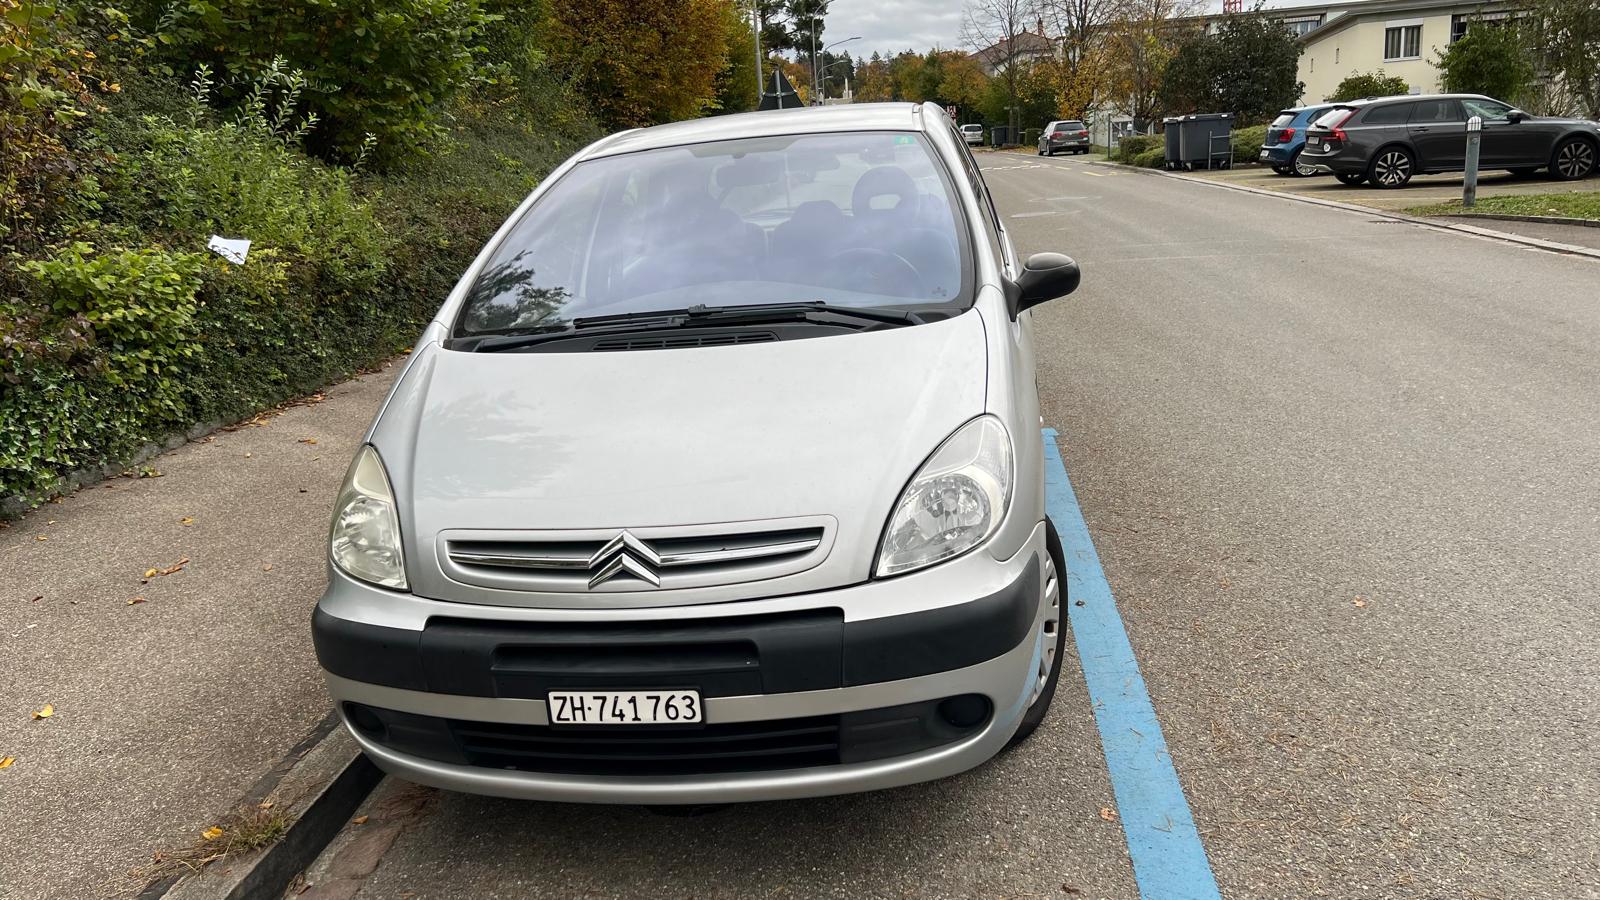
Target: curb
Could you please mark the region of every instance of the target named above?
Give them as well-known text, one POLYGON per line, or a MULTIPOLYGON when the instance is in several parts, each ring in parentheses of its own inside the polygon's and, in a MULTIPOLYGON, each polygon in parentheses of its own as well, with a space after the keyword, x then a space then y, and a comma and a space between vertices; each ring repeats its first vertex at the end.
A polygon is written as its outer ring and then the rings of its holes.
POLYGON ((1457 219, 1483 219, 1556 225, 1570 225, 1600 228, 1600 220, 1552 216, 1520 215, 1514 214, 1492 213, 1455 212, 1434 214, 1436 217, 1457 219))
POLYGON ((147 885, 135 900, 245 900, 282 895, 296 877, 320 855, 384 775, 360 750, 340 725, 337 714, 331 712, 252 787, 236 806, 250 808, 270 799, 291 808, 294 819, 280 839, 259 851, 217 862, 192 875, 175 874, 147 885))
POLYGON ((1155 169, 1150 169, 1103 161, 1091 161, 1087 164, 1119 169, 1156 177, 1171 178, 1193 184, 1304 203, 1441 230, 1528 246, 1548 251, 1600 260, 1600 250, 1592 248, 1517 235, 1492 229, 1446 222, 1349 203, 1203 179, 1155 169))

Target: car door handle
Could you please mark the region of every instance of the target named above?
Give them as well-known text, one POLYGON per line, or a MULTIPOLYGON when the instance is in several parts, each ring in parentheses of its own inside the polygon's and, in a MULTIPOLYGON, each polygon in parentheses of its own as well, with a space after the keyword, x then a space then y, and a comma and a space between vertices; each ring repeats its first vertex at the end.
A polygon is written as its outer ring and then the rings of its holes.
POLYGON ((1413 129, 1419 132, 1427 132, 1432 130, 1431 127, 1425 126, 1418 126, 1413 129))

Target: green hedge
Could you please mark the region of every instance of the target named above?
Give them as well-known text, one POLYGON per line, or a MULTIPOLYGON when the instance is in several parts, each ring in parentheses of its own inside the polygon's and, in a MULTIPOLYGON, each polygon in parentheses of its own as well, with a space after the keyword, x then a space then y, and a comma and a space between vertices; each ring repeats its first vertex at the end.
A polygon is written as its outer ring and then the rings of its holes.
POLYGON ((1121 138, 1118 144, 1116 159, 1123 163, 1133 165, 1141 165, 1136 160, 1141 156, 1147 156, 1151 150, 1162 150, 1164 154, 1165 140, 1164 135, 1138 135, 1121 138))
POLYGON ((1231 135, 1231 142, 1234 164, 1255 162, 1265 141, 1267 129, 1267 125, 1262 125, 1242 128, 1234 130, 1231 135))
POLYGON ((509 109, 503 97, 465 96, 448 110, 449 130, 410 165, 378 175, 323 165, 262 125, 225 121, 173 90, 142 82, 131 86, 80 138, 79 157, 91 161, 68 203, 67 223, 33 259, 0 259, 0 513, 15 512, 62 489, 76 472, 115 471, 143 447, 205 424, 238 420, 381 362, 409 345, 493 230, 550 168, 598 133, 592 122, 569 107, 537 117, 509 109), (211 233, 253 240, 246 263, 235 266, 204 249, 211 233))

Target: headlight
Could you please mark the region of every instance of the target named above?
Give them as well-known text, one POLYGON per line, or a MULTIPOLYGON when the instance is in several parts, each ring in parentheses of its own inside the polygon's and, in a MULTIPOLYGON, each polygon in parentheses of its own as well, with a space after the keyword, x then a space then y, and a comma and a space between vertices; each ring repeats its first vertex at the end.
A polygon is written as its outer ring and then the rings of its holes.
POLYGON ((947 439, 918 471, 893 509, 880 549, 876 575, 884 577, 928 566, 964 553, 986 540, 1004 519, 1011 497, 1013 478, 1013 454, 1010 438, 998 418, 988 415, 969 422, 947 439))
POLYGON ((405 572, 396 504, 380 457, 372 446, 364 445, 357 454, 349 469, 336 503, 330 534, 330 550, 332 561, 345 573, 367 582, 400 590, 408 589, 405 572))

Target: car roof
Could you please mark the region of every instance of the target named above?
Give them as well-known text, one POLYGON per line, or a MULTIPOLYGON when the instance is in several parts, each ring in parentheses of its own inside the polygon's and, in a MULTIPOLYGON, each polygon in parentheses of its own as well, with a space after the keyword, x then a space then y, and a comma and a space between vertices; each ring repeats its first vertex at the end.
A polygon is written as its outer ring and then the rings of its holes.
POLYGON ((582 157, 587 159, 655 149, 741 138, 854 131, 925 131, 925 116, 921 106, 911 103, 863 103, 752 112, 702 118, 621 132, 590 146, 582 157))
POLYGON ((1435 93, 1431 94, 1415 94, 1397 95, 1382 97, 1362 98, 1349 101, 1341 101, 1330 105, 1354 107, 1384 103, 1433 99, 1493 99, 1481 94, 1461 93, 1435 93))

